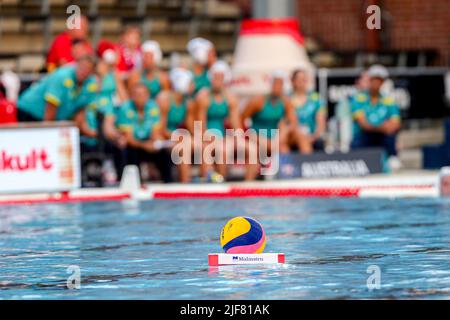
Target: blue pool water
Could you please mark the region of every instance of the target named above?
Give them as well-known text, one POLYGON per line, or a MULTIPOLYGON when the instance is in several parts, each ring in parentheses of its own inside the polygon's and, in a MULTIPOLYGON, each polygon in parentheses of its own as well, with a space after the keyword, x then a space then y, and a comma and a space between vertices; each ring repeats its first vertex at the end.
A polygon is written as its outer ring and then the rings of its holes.
POLYGON ((255 198, 250 199, 196 200, 158 200, 138 203, 133 201, 0 207, 0 299, 288 299, 353 298, 450 298, 450 201, 431 199, 376 200, 346 199, 255 198), (265 227, 268 238, 266 252, 286 252, 287 265, 282 266, 260 266, 207 268, 207 253, 220 251, 218 238, 222 224, 235 215, 247 215, 258 219, 265 227), (377 266, 381 271, 380 289, 369 290, 366 283, 368 266, 377 266), (67 290, 66 280, 71 274, 66 271, 70 265, 79 266, 81 285, 79 290, 67 290))

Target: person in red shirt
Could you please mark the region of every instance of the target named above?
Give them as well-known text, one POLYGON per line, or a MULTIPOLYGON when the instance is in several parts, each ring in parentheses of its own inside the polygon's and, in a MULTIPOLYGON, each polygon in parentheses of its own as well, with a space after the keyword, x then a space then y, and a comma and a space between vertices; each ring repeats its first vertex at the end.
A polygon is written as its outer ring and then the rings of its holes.
POLYGON ((60 34, 54 39, 47 56, 47 70, 50 72, 63 65, 75 61, 77 56, 81 56, 87 53, 87 51, 91 53, 94 51, 88 41, 89 28, 89 24, 88 20, 85 16, 81 16, 80 21, 80 28, 68 29, 60 34))
POLYGON ((142 64, 141 41, 141 33, 139 28, 134 26, 128 26, 125 30, 121 38, 121 40, 118 46, 119 54, 119 58, 117 68, 124 78, 127 78, 128 74, 133 70, 140 69, 142 64))

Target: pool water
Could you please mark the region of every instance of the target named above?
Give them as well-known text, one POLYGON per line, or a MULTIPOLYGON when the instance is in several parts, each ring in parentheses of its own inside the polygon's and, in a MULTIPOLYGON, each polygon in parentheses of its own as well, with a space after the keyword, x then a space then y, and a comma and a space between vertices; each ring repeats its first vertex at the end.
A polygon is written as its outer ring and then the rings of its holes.
POLYGON ((435 199, 351 199, 250 198, 242 199, 155 200, 146 202, 130 201, 0 207, 0 299, 307 299, 340 298, 428 298, 439 299, 450 299, 450 201, 435 199), (238 215, 251 216, 260 221, 266 229, 268 239, 265 252, 285 252, 287 264, 271 266, 242 266, 208 268, 206 254, 221 251, 218 239, 221 227, 231 218, 238 215), (380 271, 378 289, 366 286, 368 278, 378 274, 368 273, 367 269, 380 271), (67 278, 72 277, 68 284, 75 284, 74 277, 79 274, 81 288, 71 290, 67 289, 67 278))

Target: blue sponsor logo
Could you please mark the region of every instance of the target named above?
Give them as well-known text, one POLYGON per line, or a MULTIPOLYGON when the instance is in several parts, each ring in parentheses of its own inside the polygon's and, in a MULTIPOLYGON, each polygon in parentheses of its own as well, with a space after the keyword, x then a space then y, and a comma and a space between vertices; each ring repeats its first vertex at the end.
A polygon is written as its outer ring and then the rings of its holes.
POLYGON ((232 259, 234 261, 238 261, 238 256, 233 256, 232 259))

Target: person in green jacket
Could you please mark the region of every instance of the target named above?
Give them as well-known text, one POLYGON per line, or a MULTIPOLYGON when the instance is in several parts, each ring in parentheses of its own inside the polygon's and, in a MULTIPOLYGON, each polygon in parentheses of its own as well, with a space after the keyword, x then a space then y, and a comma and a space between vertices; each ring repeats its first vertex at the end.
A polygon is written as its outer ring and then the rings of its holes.
POLYGON ((97 96, 98 84, 93 74, 95 69, 95 58, 89 55, 80 57, 77 62, 68 66, 63 66, 35 83, 21 94, 18 101, 18 117, 20 122, 39 121, 47 121, 72 120, 77 113, 84 108, 95 102, 97 96))
POLYGON ((92 104, 78 113, 75 120, 80 130, 81 135, 80 139, 82 152, 97 152, 104 153, 113 159, 118 179, 120 179, 124 168, 126 164, 126 141, 124 135, 118 130, 117 123, 117 118, 120 104, 126 101, 127 94, 123 85, 115 68, 117 58, 117 54, 110 48, 99 54, 100 58, 97 64, 96 71, 97 81, 99 85, 96 101, 92 104))
POLYGON ((401 128, 401 116, 400 109, 393 98, 381 93, 381 88, 385 80, 389 75, 387 70, 384 66, 378 65, 373 65, 368 70, 368 74, 370 78, 370 83, 368 91, 362 91, 355 95, 351 105, 353 120, 354 120, 352 148, 357 149, 357 148, 380 147, 384 148, 389 158, 388 163, 392 170, 396 170, 400 169, 402 165, 397 156, 396 141, 397 135, 401 128))
POLYGON ((128 164, 139 165, 144 162, 152 162, 159 170, 161 178, 164 182, 173 182, 171 169, 172 163, 170 153, 161 143, 164 140, 161 132, 161 120, 159 107, 154 100, 150 99, 150 95, 145 84, 139 83, 132 88, 130 95, 131 99, 122 105, 117 119, 119 128, 124 134, 127 144, 127 152, 128 164))

